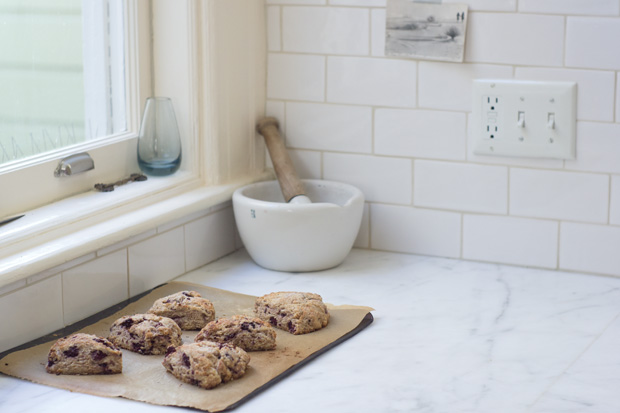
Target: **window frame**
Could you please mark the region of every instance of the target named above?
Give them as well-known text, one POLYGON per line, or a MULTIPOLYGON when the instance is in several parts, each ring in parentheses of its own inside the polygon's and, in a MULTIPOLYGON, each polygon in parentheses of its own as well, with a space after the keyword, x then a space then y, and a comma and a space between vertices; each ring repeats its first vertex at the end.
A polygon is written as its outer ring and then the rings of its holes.
MULTIPOLYGON (((265 170, 265 146, 253 128, 257 119, 264 115, 266 67, 265 5, 263 1, 231 0, 128 0, 128 8, 140 28, 128 41, 141 45, 131 57, 130 65, 142 73, 133 90, 130 107, 135 108, 127 122, 136 130, 142 107, 148 94, 172 97, 184 146, 184 159, 181 170, 172 176, 126 185, 107 195, 89 190, 27 212, 25 217, 0 229, 0 287, 27 277, 136 235, 165 223, 230 200, 233 191, 243 185, 272 177, 272 172, 265 170), (230 71, 231 64, 243 69, 230 71)), ((27 177, 20 185, 13 184, 8 193, 20 194, 28 180, 42 173, 52 175, 58 161, 54 159, 25 169, 27 177)), ((108 146, 97 148, 89 149, 96 168, 107 167, 117 161, 108 146)), ((136 165, 136 136, 120 136, 115 144, 124 145, 127 151, 122 162, 136 165)), ((70 179, 88 181, 88 172, 70 179)), ((117 174, 122 166, 108 168, 117 174)), ((0 177, 0 187, 3 191, 7 187, 0 177)), ((55 178, 54 185, 68 181, 55 178)))
POLYGON ((125 19, 125 34, 124 38, 126 86, 126 131, 101 139, 97 139, 48 152, 32 158, 0 165, 0 187, 5 194, 14 194, 18 196, 5 198, 0 205, 0 217, 18 214, 91 189, 96 182, 113 182, 133 172, 132 157, 135 153, 142 102, 152 93, 151 70, 151 48, 149 42, 151 31, 149 20, 151 12, 148 2, 131 0, 124 3, 125 19), (70 155, 82 152, 89 152, 95 163, 95 169, 80 175, 57 178, 53 173, 60 160, 70 155))

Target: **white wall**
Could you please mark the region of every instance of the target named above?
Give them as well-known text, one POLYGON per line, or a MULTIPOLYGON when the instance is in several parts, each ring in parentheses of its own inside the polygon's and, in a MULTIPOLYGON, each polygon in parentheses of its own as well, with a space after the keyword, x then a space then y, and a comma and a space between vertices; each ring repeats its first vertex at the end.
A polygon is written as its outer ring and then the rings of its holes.
POLYGON ((267 113, 280 118, 289 149, 302 177, 344 181, 362 188, 368 200, 358 247, 620 276, 620 47, 620 0, 475 0, 454 2, 470 4, 465 63, 446 63, 384 57, 384 40, 386 0, 267 0, 268 50, 267 113), (577 160, 571 161, 478 156, 471 152, 471 80, 478 78, 507 78, 537 80, 566 80, 578 82, 577 160))

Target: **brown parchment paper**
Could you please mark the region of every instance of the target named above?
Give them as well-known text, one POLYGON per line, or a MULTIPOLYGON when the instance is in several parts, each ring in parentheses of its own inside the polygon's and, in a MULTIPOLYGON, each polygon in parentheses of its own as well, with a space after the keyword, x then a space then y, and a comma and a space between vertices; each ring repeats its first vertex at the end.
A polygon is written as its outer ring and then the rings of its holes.
MULTIPOLYGON (((251 361, 244 377, 208 390, 181 382, 166 371, 162 364, 163 356, 147 356, 123 350, 123 374, 86 376, 52 375, 45 371, 48 351, 55 340, 7 355, 0 362, 0 372, 15 377, 67 390, 108 397, 121 397, 161 405, 181 406, 216 412, 233 408, 243 400, 276 382, 297 365, 301 365, 314 354, 326 350, 360 326, 365 318, 367 326, 372 308, 352 306, 333 306, 328 304, 330 321, 327 327, 315 332, 297 336, 277 329, 277 346, 274 351, 250 352, 251 361)), ((255 297, 185 282, 172 282, 158 288, 113 314, 78 331, 107 337, 110 325, 120 316, 146 312, 156 299, 183 290, 195 290, 213 302, 217 318, 241 314, 253 315, 255 297)), ((183 331, 183 343, 193 342, 197 332, 183 331)))

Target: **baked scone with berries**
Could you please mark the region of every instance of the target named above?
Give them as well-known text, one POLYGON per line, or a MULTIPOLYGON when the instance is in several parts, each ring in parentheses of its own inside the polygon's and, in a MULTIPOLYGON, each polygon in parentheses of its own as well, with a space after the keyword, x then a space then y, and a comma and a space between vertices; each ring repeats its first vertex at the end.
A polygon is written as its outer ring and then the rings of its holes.
POLYGON ((276 331, 266 322, 258 318, 244 315, 235 315, 229 318, 221 318, 206 325, 195 338, 196 342, 207 340, 220 343, 229 343, 239 347, 247 351, 256 351, 271 350, 276 347, 276 331))
POLYGON ((183 382, 198 386, 205 389, 210 389, 232 380, 241 378, 245 373, 251 357, 241 348, 228 344, 224 344, 207 341, 201 341, 176 347, 170 347, 167 352, 162 363, 168 372, 183 382))
POLYGON ((260 318, 268 322, 273 326, 296 335, 309 333, 320 329, 327 326, 330 316, 327 307, 323 302, 321 296, 317 294, 304 292, 274 292, 257 298, 255 302, 255 314, 260 318))
POLYGON ((51 374, 82 375, 113 374, 118 374, 122 372, 122 351, 111 342, 105 338, 94 335, 81 333, 78 333, 73 335, 61 338, 52 345, 48 354, 48 361, 46 365, 46 371, 51 374))
POLYGON ((182 330, 200 330, 208 323, 215 319, 215 312, 214 307, 211 301, 202 297, 197 291, 183 291, 164 297, 156 301, 148 311, 148 313, 170 318, 176 322, 182 330))
POLYGON ((158 355, 165 354, 169 346, 178 346, 182 344, 182 332, 180 328, 172 319, 151 314, 136 314, 121 317, 112 324, 108 338, 112 342, 119 347, 135 352, 146 355, 158 355))

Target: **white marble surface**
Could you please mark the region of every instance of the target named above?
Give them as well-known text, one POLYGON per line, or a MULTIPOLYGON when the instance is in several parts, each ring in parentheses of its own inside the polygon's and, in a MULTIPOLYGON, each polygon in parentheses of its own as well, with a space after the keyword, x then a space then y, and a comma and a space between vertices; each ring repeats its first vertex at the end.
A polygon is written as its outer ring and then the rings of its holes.
MULTIPOLYGON (((502 413, 521 412, 550 413, 586 412, 609 413, 620 412, 620 316, 620 279, 400 254, 354 250, 341 266, 324 272, 295 274, 273 272, 258 267, 241 251, 183 276, 178 279, 254 295, 280 290, 318 291, 328 303, 372 306, 375 320, 367 329, 316 359, 279 383, 237 408, 235 412, 351 412, 502 413)), ((0 376, 0 412, 56 412, 77 411, 102 412, 188 412, 184 409, 155 406, 119 399, 108 399, 68 392, 0 376)))

